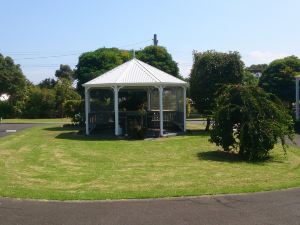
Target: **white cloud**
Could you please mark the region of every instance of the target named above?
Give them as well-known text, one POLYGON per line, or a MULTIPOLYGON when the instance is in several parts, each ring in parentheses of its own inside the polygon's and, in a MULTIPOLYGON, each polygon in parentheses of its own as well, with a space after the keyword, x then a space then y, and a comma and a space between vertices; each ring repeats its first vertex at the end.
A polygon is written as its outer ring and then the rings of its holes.
POLYGON ((274 60, 276 59, 283 58, 289 55, 285 53, 272 52, 268 51, 262 51, 254 50, 256 51, 252 51, 248 54, 250 59, 255 62, 260 63, 269 63, 274 60))

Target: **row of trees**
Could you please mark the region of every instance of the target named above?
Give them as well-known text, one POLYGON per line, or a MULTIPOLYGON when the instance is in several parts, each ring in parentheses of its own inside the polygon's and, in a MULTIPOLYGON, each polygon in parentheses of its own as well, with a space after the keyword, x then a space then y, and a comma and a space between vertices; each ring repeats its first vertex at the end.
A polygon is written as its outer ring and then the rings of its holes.
MULTIPOLYGON (((19 65, 14 64, 13 60, 9 57, 0 56, 0 96, 7 93, 10 97, 8 102, 0 102, 0 117, 17 117, 36 118, 63 117, 68 116, 72 117, 77 113, 83 110, 82 98, 84 94, 82 84, 129 60, 133 57, 133 52, 116 48, 101 48, 94 51, 83 53, 80 57, 75 70, 73 70, 67 65, 60 65, 60 67, 55 73, 55 78, 48 78, 35 85, 28 81, 22 72, 19 65)), ((141 60, 164 71, 177 77, 180 77, 177 64, 172 58, 165 48, 158 46, 149 46, 136 52, 136 58, 141 60)))
POLYGON ((71 100, 81 100, 81 96, 77 92, 72 86, 72 84, 74 77, 74 71, 67 65, 61 65, 59 69, 55 73, 56 79, 46 79, 37 85, 33 85, 30 81, 28 81, 22 72, 19 65, 15 65, 11 58, 0 55, 0 95, 5 94, 9 96, 9 100, 0 102, 0 117, 8 118, 13 117, 38 118, 64 117, 68 115, 68 111, 66 111, 66 103, 71 100))
POLYGON ((300 70, 300 59, 294 56, 274 61, 268 65, 254 65, 246 69, 238 52, 233 52, 225 53, 210 51, 201 53, 194 52, 194 62, 190 78, 190 92, 196 108, 201 115, 207 118, 207 130, 209 129, 211 117, 214 121, 213 129, 211 133, 211 141, 221 146, 226 151, 236 150, 242 155, 249 159, 258 159, 265 158, 276 143, 280 139, 284 150, 286 137, 292 138, 293 130, 292 108, 295 100, 295 76, 300 70), (252 74, 262 74, 259 79, 252 74))

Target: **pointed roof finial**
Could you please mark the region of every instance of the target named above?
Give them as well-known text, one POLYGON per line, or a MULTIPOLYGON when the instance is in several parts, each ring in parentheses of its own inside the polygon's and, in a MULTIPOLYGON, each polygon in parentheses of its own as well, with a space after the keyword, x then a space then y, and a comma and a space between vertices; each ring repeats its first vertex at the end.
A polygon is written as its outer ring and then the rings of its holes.
POLYGON ((133 50, 133 59, 137 58, 136 57, 135 54, 135 50, 133 48, 132 52, 133 50))

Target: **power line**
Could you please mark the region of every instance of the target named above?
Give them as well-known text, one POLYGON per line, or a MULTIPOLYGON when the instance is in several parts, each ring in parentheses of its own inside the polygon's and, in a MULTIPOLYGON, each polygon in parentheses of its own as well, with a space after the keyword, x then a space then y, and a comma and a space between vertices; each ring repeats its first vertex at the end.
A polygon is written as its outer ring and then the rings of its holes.
POLYGON ((68 56, 79 55, 83 53, 74 53, 72 54, 65 54, 59 55, 45 56, 33 57, 17 58, 13 59, 16 60, 27 60, 36 59, 40 59, 55 58, 64 57, 68 56))
POLYGON ((118 46, 118 48, 122 48, 126 47, 133 46, 144 43, 151 41, 152 41, 152 39, 148 39, 148 40, 138 42, 126 45, 120 46, 118 46))
MULTIPOLYGON (((54 58, 65 57, 70 56, 79 55, 85 52, 86 51, 77 51, 76 53, 66 54, 60 54, 44 56, 27 57, 19 58, 14 58, 14 60, 28 60, 41 59, 54 58)), ((30 52, 6 52, 6 54, 19 55, 43 55, 43 54, 42 52, 36 51, 37 52, 34 51, 30 52)), ((151 39, 148 39, 148 40, 137 42, 125 45, 119 46, 116 48, 123 48, 131 46, 133 46, 144 43, 151 41, 151 39)), ((48 55, 46 54, 44 54, 44 55, 48 55)))

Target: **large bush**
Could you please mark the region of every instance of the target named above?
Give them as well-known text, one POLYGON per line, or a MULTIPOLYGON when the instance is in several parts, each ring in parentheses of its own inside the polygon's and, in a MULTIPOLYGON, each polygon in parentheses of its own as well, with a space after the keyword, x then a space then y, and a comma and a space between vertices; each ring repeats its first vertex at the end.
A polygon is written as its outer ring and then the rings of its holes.
POLYGON ((222 147, 226 151, 238 151, 239 154, 250 160, 263 159, 268 156, 269 151, 272 150, 275 144, 280 141, 285 151, 285 139, 287 137, 291 139, 293 134, 293 121, 286 109, 278 98, 271 94, 268 94, 258 87, 237 85, 228 85, 219 96, 217 100, 213 116, 215 121, 211 135, 211 141, 222 147))

